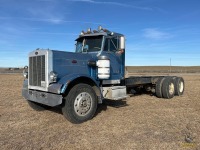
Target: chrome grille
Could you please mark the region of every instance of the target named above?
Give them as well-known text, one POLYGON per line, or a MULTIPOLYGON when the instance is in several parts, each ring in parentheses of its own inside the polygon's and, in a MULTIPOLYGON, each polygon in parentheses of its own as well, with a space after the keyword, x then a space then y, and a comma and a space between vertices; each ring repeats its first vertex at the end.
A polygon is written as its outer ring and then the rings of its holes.
POLYGON ((37 56, 29 57, 29 85, 34 86, 41 86, 41 81, 45 81, 45 55, 40 55, 42 56, 37 56))

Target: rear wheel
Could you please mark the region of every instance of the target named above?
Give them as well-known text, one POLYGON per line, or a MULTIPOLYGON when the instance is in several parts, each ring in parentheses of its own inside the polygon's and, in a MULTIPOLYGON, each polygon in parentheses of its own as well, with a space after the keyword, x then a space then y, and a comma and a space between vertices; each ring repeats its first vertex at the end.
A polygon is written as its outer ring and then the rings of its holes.
POLYGON ((173 78, 169 77, 166 77, 163 82, 162 87, 162 92, 163 98, 170 99, 174 97, 175 91, 175 86, 173 78))
POLYGON ((162 87, 163 81, 166 79, 164 77, 160 77, 156 83, 156 90, 155 88, 156 92, 155 92, 157 97, 160 98, 164 97, 162 95, 162 87))
POLYGON ((184 91, 184 85, 185 87, 184 82, 184 81, 182 77, 177 77, 174 79, 175 85, 175 95, 179 96, 182 95, 183 95, 184 91))
POLYGON ((67 120, 73 123, 77 123, 75 124, 81 123, 90 119, 93 117, 96 111, 97 107, 97 98, 96 94, 92 88, 92 87, 86 84, 78 84, 73 87, 65 98, 64 97, 65 103, 62 109, 63 114, 67 120))

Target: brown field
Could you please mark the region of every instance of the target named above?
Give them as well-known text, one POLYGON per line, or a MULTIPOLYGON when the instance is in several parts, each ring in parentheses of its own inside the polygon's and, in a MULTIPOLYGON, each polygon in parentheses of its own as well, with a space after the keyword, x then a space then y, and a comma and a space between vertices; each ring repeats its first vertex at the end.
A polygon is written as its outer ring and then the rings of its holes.
MULTIPOLYGON (((126 66, 126 72, 133 73, 200 73, 200 66, 185 66, 187 67, 181 66, 170 66, 172 67, 168 66, 126 66)), ((23 68, 1 68, 0 66, 0 74, 6 74, 17 73, 21 73, 23 72, 23 68)))
POLYGON ((187 67, 181 66, 170 66, 172 67, 168 66, 126 66, 126 71, 128 71, 130 73, 200 73, 200 66, 185 66, 187 67))
POLYGON ((163 149, 165 150, 200 149, 200 75, 183 75, 186 84, 184 96, 176 97, 170 100, 159 99, 154 96, 146 95, 140 95, 129 98, 126 101, 113 103, 108 101, 99 106, 97 114, 93 119, 82 124, 76 125, 69 123, 63 116, 59 108, 54 108, 40 112, 35 111, 31 109, 21 95, 21 89, 23 78, 21 75, 17 74, 7 75, 2 73, 0 76, 0 146, 1 150, 6 150, 15 149, 19 150, 28 149, 109 149, 134 149, 142 150, 151 149, 158 150, 163 149), (126 104, 123 108, 121 104, 126 104))

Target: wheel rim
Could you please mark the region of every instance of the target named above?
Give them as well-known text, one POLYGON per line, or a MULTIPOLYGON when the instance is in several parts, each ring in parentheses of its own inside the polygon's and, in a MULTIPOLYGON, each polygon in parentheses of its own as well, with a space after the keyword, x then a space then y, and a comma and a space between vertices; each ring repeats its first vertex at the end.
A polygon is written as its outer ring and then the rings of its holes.
POLYGON ((86 92, 83 92, 81 93, 76 97, 74 105, 74 109, 77 115, 81 116, 85 116, 86 115, 90 112, 92 103, 92 98, 90 94, 86 92))
POLYGON ((174 92, 174 84, 172 82, 169 86, 169 92, 171 96, 174 92))
POLYGON ((183 82, 180 82, 179 85, 179 92, 181 92, 182 94, 184 87, 183 82))

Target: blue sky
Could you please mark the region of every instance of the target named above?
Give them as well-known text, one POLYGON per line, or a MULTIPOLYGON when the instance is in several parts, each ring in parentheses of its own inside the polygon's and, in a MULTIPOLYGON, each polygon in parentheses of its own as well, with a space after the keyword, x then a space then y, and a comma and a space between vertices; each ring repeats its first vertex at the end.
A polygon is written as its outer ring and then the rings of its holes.
POLYGON ((169 65, 171 60, 173 66, 200 66, 200 0, 123 0, 38 0, 0 0, 0 67, 21 67, 28 64, 28 53, 37 48, 45 48, 68 51, 74 51, 74 41, 80 32, 90 27, 96 29, 100 25, 112 31, 124 34, 126 37, 126 65, 133 66, 169 65))

